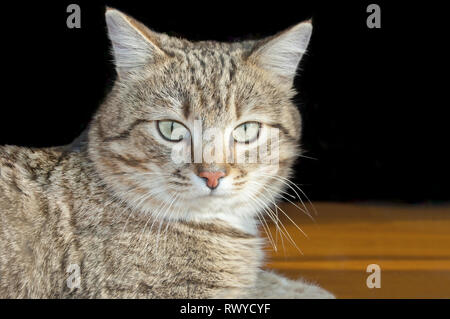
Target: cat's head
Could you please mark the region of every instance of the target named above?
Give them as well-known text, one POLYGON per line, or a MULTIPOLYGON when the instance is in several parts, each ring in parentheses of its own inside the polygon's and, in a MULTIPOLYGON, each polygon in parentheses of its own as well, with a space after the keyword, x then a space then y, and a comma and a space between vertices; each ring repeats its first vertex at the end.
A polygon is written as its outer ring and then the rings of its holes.
POLYGON ((306 49, 312 30, 310 21, 298 24, 272 37, 260 40, 231 43, 209 42, 193 42, 154 32, 130 17, 114 9, 107 9, 106 19, 118 77, 113 89, 93 120, 89 136, 89 153, 100 175, 119 199, 124 200, 131 206, 153 214, 158 218, 192 220, 223 219, 243 229, 250 229, 257 212, 267 210, 283 189, 299 151, 301 116, 292 101, 294 95, 293 80, 300 60, 306 49))

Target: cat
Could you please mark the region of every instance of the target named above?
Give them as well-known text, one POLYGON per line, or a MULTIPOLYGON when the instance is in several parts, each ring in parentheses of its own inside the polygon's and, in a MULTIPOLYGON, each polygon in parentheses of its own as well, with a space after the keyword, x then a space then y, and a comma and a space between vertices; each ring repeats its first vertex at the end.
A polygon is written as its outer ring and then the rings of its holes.
POLYGON ((263 268, 265 259, 263 248, 266 243, 259 234, 258 219, 286 187, 286 180, 292 172, 292 166, 300 151, 301 120, 299 112, 291 100, 294 95, 293 82, 299 62, 307 47, 312 31, 311 21, 305 21, 269 38, 231 43, 208 41, 192 42, 155 32, 116 9, 107 8, 105 14, 117 75, 116 82, 90 123, 85 139, 75 145, 40 149, 11 146, 0 146, 0 297, 5 298, 335 298, 328 291, 300 279, 295 282, 263 268), (267 140, 270 127, 278 130, 278 163, 244 163, 221 161, 176 162, 172 156, 175 145, 207 144, 192 127, 196 122, 205 131, 211 127, 223 133, 230 128, 233 142, 223 147, 234 153, 240 148, 246 159, 250 148, 260 147, 260 140, 267 140))

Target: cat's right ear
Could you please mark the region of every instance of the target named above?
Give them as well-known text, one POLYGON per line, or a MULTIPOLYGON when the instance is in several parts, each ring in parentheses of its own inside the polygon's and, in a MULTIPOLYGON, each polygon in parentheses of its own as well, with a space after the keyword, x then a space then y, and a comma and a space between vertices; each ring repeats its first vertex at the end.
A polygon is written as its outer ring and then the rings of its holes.
POLYGON ((119 76, 127 74, 150 63, 153 63, 157 60, 165 57, 165 53, 157 46, 157 34, 146 27, 141 23, 117 10, 111 8, 107 8, 105 13, 108 32, 112 45, 115 64, 119 76))

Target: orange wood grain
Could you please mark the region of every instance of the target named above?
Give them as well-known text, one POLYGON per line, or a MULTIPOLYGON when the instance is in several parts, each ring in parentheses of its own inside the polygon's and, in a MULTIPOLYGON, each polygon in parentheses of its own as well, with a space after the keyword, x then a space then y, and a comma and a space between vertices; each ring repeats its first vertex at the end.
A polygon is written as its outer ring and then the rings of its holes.
POLYGON ((291 278, 303 277, 319 284, 332 292, 339 298, 450 298, 450 206, 429 206, 423 205, 399 206, 355 204, 314 203, 318 216, 314 215, 312 208, 307 206, 316 221, 314 222, 292 204, 280 204, 282 210, 301 227, 308 237, 304 236, 283 213, 279 212, 280 218, 303 255, 285 237, 284 248, 279 233, 277 236, 273 222, 269 224, 273 239, 277 241, 277 252, 268 245, 267 250, 270 257, 267 266, 291 278), (368 264, 378 264, 381 268, 381 288, 369 289, 366 284, 367 273, 366 269, 368 264))

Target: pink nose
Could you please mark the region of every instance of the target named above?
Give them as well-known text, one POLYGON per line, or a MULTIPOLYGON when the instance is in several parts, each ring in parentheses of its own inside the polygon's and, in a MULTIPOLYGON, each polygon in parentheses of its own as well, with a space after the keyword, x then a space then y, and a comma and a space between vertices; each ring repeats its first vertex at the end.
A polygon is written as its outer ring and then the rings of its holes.
POLYGON ((208 187, 212 189, 214 189, 218 186, 220 178, 224 177, 225 175, 225 173, 221 171, 217 171, 211 172, 207 171, 203 171, 198 174, 199 177, 204 178, 208 181, 206 181, 208 187))

